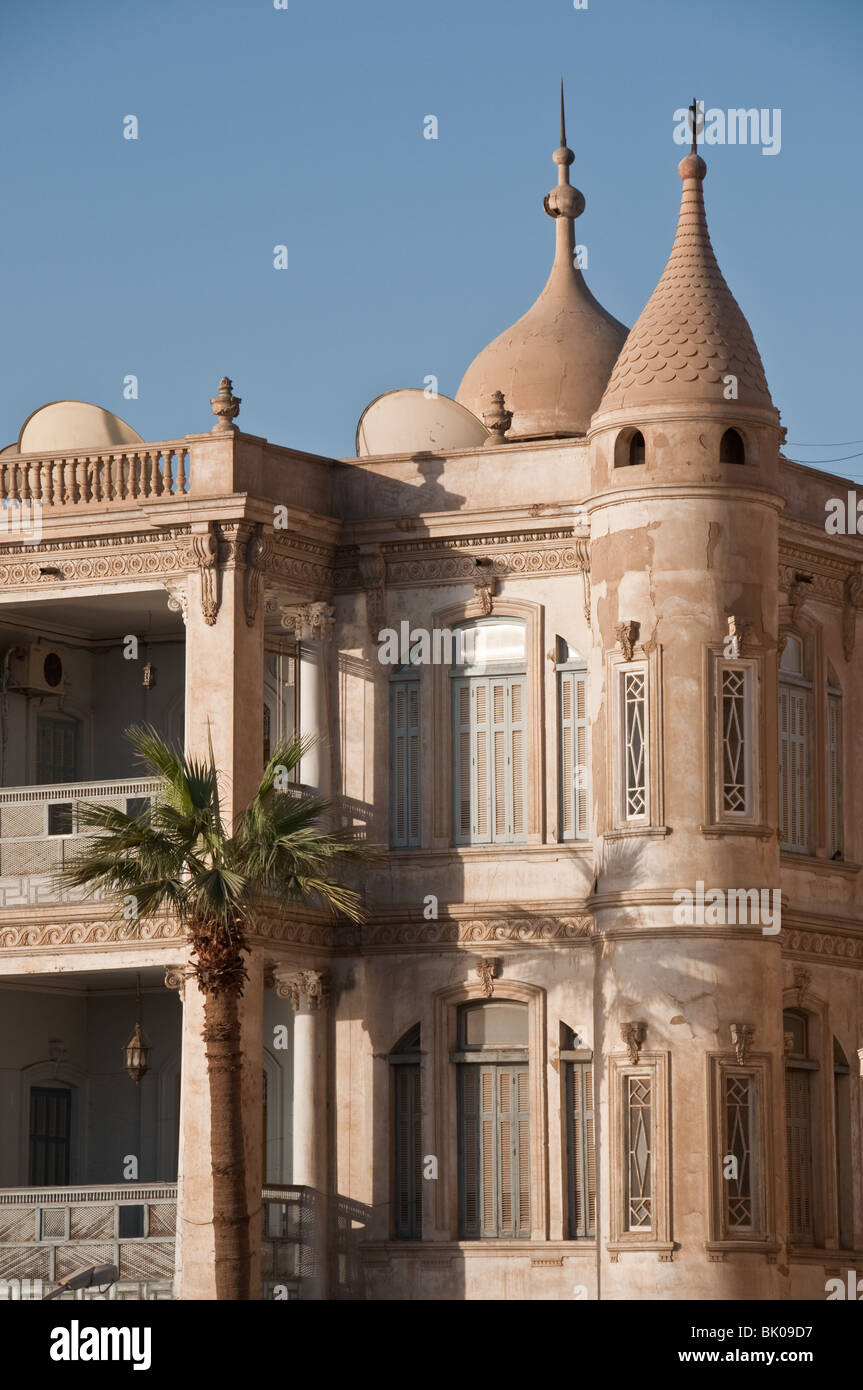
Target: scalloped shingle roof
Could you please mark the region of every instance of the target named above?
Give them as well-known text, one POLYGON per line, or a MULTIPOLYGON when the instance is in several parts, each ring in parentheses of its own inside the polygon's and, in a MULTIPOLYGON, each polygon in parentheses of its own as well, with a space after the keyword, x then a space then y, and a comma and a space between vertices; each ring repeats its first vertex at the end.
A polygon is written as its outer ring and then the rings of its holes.
POLYGON ((710 242, 701 184, 707 168, 699 156, 687 156, 679 167, 683 188, 678 226, 669 259, 653 294, 627 338, 614 366, 598 412, 668 402, 723 401, 726 375, 737 377, 737 400, 741 404, 774 409, 759 353, 746 319, 724 279, 710 242))

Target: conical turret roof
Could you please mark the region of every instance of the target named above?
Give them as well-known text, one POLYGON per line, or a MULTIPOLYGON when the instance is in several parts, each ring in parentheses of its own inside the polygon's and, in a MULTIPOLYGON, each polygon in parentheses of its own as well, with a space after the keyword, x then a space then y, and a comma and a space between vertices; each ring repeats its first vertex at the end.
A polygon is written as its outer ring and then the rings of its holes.
POLYGON ((684 186, 676 235, 666 267, 651 297, 629 335, 612 372, 598 412, 667 403, 717 402, 734 399, 742 406, 763 407, 775 413, 759 352, 747 321, 722 275, 709 238, 703 195, 705 161, 693 151, 680 162, 678 171, 684 186), (736 386, 728 387, 728 377, 736 378, 736 386), (725 393, 736 388, 736 397, 725 393))

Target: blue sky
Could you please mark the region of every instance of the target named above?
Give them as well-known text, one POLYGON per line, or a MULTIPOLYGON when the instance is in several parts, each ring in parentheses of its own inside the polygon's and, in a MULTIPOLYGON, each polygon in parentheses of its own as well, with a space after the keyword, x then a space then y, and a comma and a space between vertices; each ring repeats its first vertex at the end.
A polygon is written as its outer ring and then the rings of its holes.
MULTIPOLYGON (((657 281, 671 245, 680 197, 672 114, 696 95, 709 107, 782 109, 782 149, 772 158, 753 145, 708 148, 707 200, 712 239, 728 282, 750 320, 792 445, 788 455, 815 463, 863 451, 861 392, 860 142, 863 5, 854 0, 594 0, 577 12, 570 0, 289 0, 287 11, 266 0, 1 0, 0 17, 2 144, 0 446, 16 438, 23 419, 42 402, 64 397, 89 399, 118 412, 148 439, 168 439, 210 427, 209 398, 226 371, 243 399, 240 427, 280 443, 320 453, 351 454, 357 417, 374 395, 433 376, 450 396, 475 353, 530 305, 547 277, 555 233, 540 204, 556 178, 558 81, 565 76, 574 181, 588 199, 576 236, 589 250, 588 283, 607 308, 631 326, 657 281), (123 140, 123 117, 138 116, 139 140, 123 140), (140 398, 123 400, 123 379, 134 372, 140 398), (288 246, 288 270, 272 268, 276 244, 288 246), (438 140, 423 139, 423 119, 438 116, 438 140)), ((829 468, 863 479, 863 456, 829 468)))

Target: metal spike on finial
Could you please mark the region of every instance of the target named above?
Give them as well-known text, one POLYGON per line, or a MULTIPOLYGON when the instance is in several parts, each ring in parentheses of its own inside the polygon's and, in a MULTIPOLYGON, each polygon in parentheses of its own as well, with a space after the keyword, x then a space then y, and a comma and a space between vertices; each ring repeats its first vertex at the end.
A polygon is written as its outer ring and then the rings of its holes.
POLYGON ((560 94, 560 144, 561 148, 566 147, 565 116, 564 103, 564 83, 563 78, 561 75, 560 94))
POLYGON ((693 97, 693 101, 689 108, 692 117, 691 124, 691 154, 695 155, 697 152, 697 131, 698 109, 698 101, 693 97))

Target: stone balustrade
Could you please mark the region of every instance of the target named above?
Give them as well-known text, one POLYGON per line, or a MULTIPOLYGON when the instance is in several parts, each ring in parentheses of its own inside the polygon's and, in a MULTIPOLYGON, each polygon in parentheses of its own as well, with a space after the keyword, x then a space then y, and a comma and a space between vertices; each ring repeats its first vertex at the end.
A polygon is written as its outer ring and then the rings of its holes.
POLYGON ((0 456, 0 505, 38 503, 45 508, 136 501, 154 502, 160 499, 175 499, 189 493, 191 486, 191 459, 188 443, 180 441, 121 447, 110 451, 101 450, 91 453, 74 453, 61 457, 44 454, 0 456))

